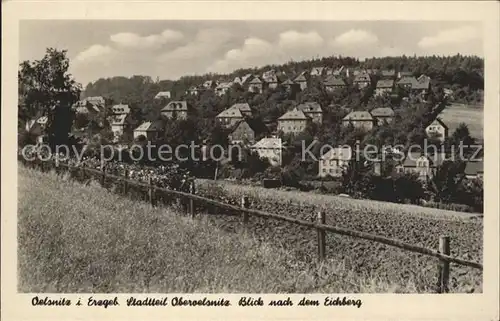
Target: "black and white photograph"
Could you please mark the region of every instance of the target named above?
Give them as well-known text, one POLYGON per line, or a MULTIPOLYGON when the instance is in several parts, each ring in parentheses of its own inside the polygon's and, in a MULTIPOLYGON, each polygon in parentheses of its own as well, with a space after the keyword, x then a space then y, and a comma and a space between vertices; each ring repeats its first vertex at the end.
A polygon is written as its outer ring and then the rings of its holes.
MULTIPOLYGON (((499 120, 486 117, 486 73, 499 72, 486 69, 484 26, 480 20, 356 20, 228 19, 147 19, 133 20, 77 19, 29 19, 19 21, 17 75, 17 213, 8 214, 16 219, 17 293, 38 294, 33 305, 60 305, 42 293, 64 294, 189 293, 254 293, 253 297, 230 302, 232 306, 260 306, 259 294, 285 294, 284 299, 271 302, 273 306, 302 305, 288 300, 286 294, 326 294, 319 302, 312 299, 304 305, 362 307, 362 301, 342 294, 453 294, 476 295, 484 292, 484 232, 487 216, 499 213, 486 210, 485 181, 499 173, 485 168, 487 124, 499 120)), ((225 300, 211 297, 191 302, 187 297, 176 297, 169 305, 221 306, 225 300)), ((154 300, 131 299, 119 305, 162 305, 154 300)))

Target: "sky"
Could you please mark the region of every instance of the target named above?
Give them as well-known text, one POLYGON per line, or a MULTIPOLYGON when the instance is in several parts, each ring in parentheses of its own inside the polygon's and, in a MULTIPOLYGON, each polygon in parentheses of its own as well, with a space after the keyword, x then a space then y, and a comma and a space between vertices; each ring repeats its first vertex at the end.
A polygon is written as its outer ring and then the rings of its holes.
POLYGON ((247 68, 334 55, 352 56, 359 58, 402 55, 453 55, 458 53, 483 56, 482 24, 472 22, 392 21, 186 21, 91 20, 25 20, 20 23, 19 61, 41 59, 47 47, 67 50, 70 61, 70 71, 77 81, 85 85, 102 77, 144 75, 162 79, 176 79, 185 75, 203 74, 208 72, 227 73, 239 68, 247 68))

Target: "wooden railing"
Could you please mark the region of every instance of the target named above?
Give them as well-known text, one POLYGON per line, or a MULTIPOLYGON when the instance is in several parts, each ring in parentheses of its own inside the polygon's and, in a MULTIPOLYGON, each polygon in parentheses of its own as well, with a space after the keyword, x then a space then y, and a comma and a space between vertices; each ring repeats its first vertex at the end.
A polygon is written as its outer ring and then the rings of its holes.
POLYGON ((254 216, 286 222, 317 230, 318 261, 323 261, 326 256, 326 232, 353 237, 383 244, 432 257, 438 258, 438 293, 445 293, 449 291, 448 286, 450 271, 450 263, 471 267, 483 271, 483 264, 450 256, 450 237, 442 235, 439 239, 439 248, 435 250, 364 232, 334 226, 326 224, 325 212, 318 212, 317 222, 311 222, 248 208, 249 202, 247 197, 243 195, 240 207, 193 194, 154 186, 150 177, 148 183, 129 179, 127 172, 122 176, 115 175, 108 173, 104 170, 100 170, 84 167, 76 167, 63 164, 57 164, 53 161, 41 161, 37 160, 30 162, 20 158, 23 164, 29 167, 37 168, 43 171, 48 171, 54 169, 59 173, 63 170, 80 170, 83 174, 90 173, 99 178, 100 182, 103 186, 106 179, 113 179, 123 184, 122 192, 126 195, 130 186, 134 186, 147 188, 148 200, 152 206, 156 205, 156 192, 160 191, 175 198, 187 200, 185 210, 191 217, 195 217, 195 204, 211 205, 216 208, 228 210, 236 214, 240 214, 246 231, 248 227, 249 217, 254 216))

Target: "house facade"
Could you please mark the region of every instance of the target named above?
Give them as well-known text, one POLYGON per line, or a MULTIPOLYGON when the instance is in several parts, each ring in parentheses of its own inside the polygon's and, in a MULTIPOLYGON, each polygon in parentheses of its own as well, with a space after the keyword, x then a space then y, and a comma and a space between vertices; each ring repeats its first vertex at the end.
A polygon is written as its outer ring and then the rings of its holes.
POLYGON ((216 121, 222 126, 226 128, 232 127, 234 126, 241 121, 244 120, 244 116, 238 107, 231 107, 223 111, 216 116, 216 121))
POLYGON ((307 89, 307 81, 306 77, 302 74, 301 74, 298 76, 293 80, 294 82, 295 83, 299 85, 300 90, 304 90, 307 89))
POLYGON ((261 94, 263 91, 263 84, 261 80, 257 77, 256 77, 251 81, 249 82, 249 86, 248 91, 253 93, 257 93, 261 94))
POLYGON ((274 74, 270 76, 265 78, 265 81, 267 88, 274 89, 276 89, 278 86, 278 77, 274 74))
POLYGON ((43 116, 41 117, 35 118, 28 121, 27 122, 25 126, 26 131, 30 134, 37 137, 42 135, 45 133, 46 125, 47 127, 48 118, 47 116, 43 116))
POLYGON ((169 103, 160 111, 161 116, 167 119, 187 119, 188 115, 188 106, 186 101, 173 101, 169 103))
POLYGON ((346 88, 346 84, 344 80, 342 78, 334 76, 330 76, 325 80, 324 85, 326 91, 331 92, 336 91, 334 90, 346 88))
POLYGON ((228 136, 229 140, 231 144, 250 143, 254 143, 255 141, 255 132, 245 120, 244 120, 237 122, 232 131, 228 136))
POLYGON ((402 168, 405 173, 414 173, 418 174, 419 179, 425 180, 433 177, 436 171, 437 167, 441 165, 445 159, 445 154, 435 154, 433 155, 417 153, 410 153, 406 156, 402 166, 402 168))
POLYGON ((350 126, 351 124, 356 128, 367 130, 371 130, 373 128, 374 124, 374 120, 372 115, 367 111, 353 111, 344 117, 342 121, 344 126, 350 126))
POLYGON ((427 76, 422 74, 422 75, 418 77, 416 82, 412 87, 412 91, 423 96, 427 95, 430 89, 430 85, 431 79, 427 76))
POLYGON ((281 166, 282 162, 282 154, 284 147, 281 138, 273 137, 267 137, 261 139, 255 144, 250 147, 250 149, 258 154, 260 158, 264 158, 268 160, 271 165, 276 166, 281 166))
POLYGON ((232 83, 228 82, 223 82, 219 84, 218 84, 215 90, 216 95, 221 96, 225 95, 231 88, 232 87, 232 83))
POLYGON ((430 138, 438 139, 439 141, 443 142, 447 139, 448 135, 448 128, 444 122, 439 118, 436 118, 433 122, 426 127, 425 130, 427 137, 430 138))
POLYGON ((303 112, 305 116, 306 116, 312 120, 312 122, 319 124, 322 124, 323 120, 323 111, 319 103, 315 102, 306 102, 297 106, 298 110, 303 112))
POLYGON ((371 83, 371 79, 369 74, 367 73, 363 73, 356 75, 353 81, 353 84, 357 86, 359 88, 364 88, 369 87, 371 83))
POLYGON ((308 117, 301 111, 296 108, 294 109, 285 113, 285 114, 278 118, 278 131, 281 131, 286 134, 297 134, 303 132, 306 128, 307 125, 311 119, 308 117))
POLYGON ((334 177, 341 177, 343 173, 347 168, 352 158, 352 150, 350 146, 341 146, 343 147, 332 148, 326 153, 320 157, 319 164, 319 170, 318 177, 325 177, 329 176, 334 177))
POLYGON ((163 122, 164 121, 158 120, 155 121, 151 121, 145 122, 140 125, 134 130, 133 134, 134 140, 135 140, 142 136, 147 140, 149 141, 153 141, 161 137, 161 135, 164 131, 164 127, 163 122))
POLYGON ((392 108, 386 107, 382 107, 380 108, 376 108, 374 109, 370 112, 375 121, 376 125, 382 125, 386 123, 391 123, 394 117, 394 112, 392 108))
POLYGON ((382 79, 377 82, 375 92, 375 96, 381 96, 388 93, 391 93, 393 89, 394 83, 395 82, 391 79, 382 79))
POLYGON ((417 79, 413 76, 402 76, 397 82, 397 86, 401 87, 402 88, 411 90, 416 83, 417 83, 417 79))

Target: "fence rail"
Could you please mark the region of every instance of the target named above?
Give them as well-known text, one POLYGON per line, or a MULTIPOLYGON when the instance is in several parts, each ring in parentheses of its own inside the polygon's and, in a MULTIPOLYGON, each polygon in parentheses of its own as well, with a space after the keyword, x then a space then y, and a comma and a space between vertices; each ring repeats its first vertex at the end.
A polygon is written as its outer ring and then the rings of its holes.
POLYGON ((318 212, 318 218, 316 223, 248 208, 248 197, 244 196, 242 198, 240 207, 197 195, 180 191, 172 190, 153 185, 151 177, 148 183, 141 182, 128 178, 128 172, 123 176, 114 175, 106 172, 105 168, 100 170, 84 167, 77 167, 64 164, 57 164, 53 161, 37 162, 28 162, 24 159, 21 159, 23 164, 32 163, 32 167, 38 167, 43 171, 53 169, 65 168, 69 171, 74 170, 78 170, 84 173, 91 173, 100 178, 101 185, 104 185, 106 178, 110 178, 115 180, 124 184, 123 192, 126 194, 130 186, 134 186, 147 188, 148 192, 148 201, 155 207, 156 201, 155 195, 158 190, 167 195, 171 195, 177 198, 189 200, 185 211, 193 218, 195 215, 195 203, 199 203, 211 205, 218 208, 232 211, 236 213, 240 213, 246 230, 249 216, 253 216, 287 222, 316 230, 318 235, 318 256, 319 260, 325 259, 326 253, 326 247, 325 232, 353 237, 379 243, 398 248, 408 251, 434 257, 439 259, 438 272, 438 293, 448 292, 448 284, 450 269, 450 263, 466 266, 483 271, 483 264, 450 256, 450 238, 442 235, 439 239, 439 249, 435 250, 368 233, 334 226, 326 224, 324 212, 318 212))

